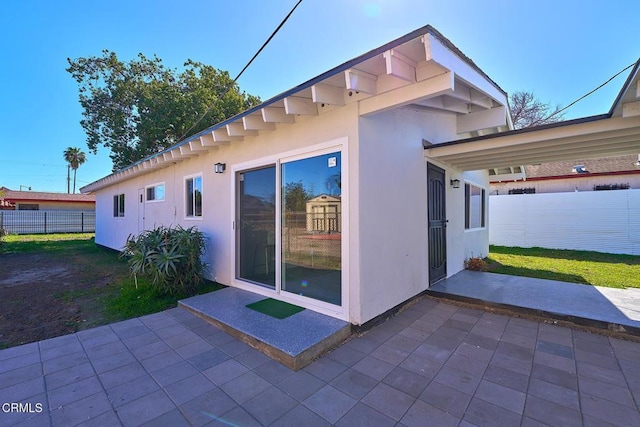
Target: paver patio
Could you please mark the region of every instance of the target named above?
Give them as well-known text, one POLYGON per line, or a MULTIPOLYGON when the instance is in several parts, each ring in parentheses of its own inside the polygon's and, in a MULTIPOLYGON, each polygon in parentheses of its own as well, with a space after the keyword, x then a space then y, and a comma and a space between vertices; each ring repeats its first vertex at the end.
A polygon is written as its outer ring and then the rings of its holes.
POLYGON ((0 351, 0 402, 32 403, 30 413, 0 412, 0 425, 59 426, 88 425, 198 425, 352 426, 419 425, 640 425, 640 344, 558 326, 461 307, 424 298, 385 323, 350 341, 296 373, 181 308, 0 351))

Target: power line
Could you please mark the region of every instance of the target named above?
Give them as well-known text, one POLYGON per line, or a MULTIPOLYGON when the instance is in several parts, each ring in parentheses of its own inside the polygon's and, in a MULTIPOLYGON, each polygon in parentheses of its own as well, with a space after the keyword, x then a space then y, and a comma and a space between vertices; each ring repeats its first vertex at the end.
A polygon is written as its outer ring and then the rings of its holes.
POLYGON ((554 116, 566 110, 578 102, 594 93, 595 92, 600 89, 613 80, 625 71, 637 64, 634 62, 621 70, 615 74, 603 83, 594 89, 577 99, 572 102, 566 106, 554 112, 539 122, 544 122, 554 116))
MULTIPOLYGON (((251 64, 268 44, 278 32, 290 17, 298 6, 301 4, 302 0, 298 0, 298 1, 289 12, 259 49, 253 56, 240 72, 233 80, 222 94, 218 99, 222 99, 233 87, 237 81, 244 72, 251 64)), ((194 128, 203 120, 213 107, 211 104, 207 109, 198 119, 179 139, 179 141, 183 140, 191 131, 194 128)))

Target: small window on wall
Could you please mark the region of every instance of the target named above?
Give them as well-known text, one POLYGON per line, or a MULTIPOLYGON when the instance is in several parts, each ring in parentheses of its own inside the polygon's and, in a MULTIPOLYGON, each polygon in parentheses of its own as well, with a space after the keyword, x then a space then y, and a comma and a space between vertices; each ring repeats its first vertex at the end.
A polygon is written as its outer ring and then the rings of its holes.
POLYGON ((468 183, 465 186, 465 229, 472 229, 485 227, 485 206, 486 204, 485 189, 468 183))
POLYGON ((202 176, 194 176, 186 179, 185 182, 186 208, 186 217, 195 218, 202 217, 202 176))
POLYGON ((18 204, 18 210, 39 210, 39 204, 24 204, 20 203, 22 204, 18 204))
POLYGON ((118 195, 114 195, 113 200, 113 216, 116 217, 124 217, 125 209, 125 196, 124 194, 120 194, 118 195))
POLYGON ((146 188, 146 201, 164 201, 165 197, 165 183, 160 183, 162 184, 157 184, 146 188))

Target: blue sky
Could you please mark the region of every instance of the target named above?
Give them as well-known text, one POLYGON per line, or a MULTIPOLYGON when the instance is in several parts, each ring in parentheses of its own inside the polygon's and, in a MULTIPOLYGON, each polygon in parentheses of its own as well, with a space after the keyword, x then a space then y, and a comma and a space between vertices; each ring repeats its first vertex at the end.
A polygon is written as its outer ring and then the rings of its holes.
MULTIPOLYGON (((97 155, 89 154, 80 122, 77 85, 66 71, 66 58, 99 55, 102 49, 114 50, 125 61, 141 52, 148 56, 156 54, 170 67, 179 67, 189 58, 227 70, 235 76, 297 0, 259 1, 255 0, 215 1, 135 0, 85 1, 8 0, 0 16, 0 82, 0 185, 17 190, 21 184, 39 191, 66 191, 66 166, 61 154, 67 146, 78 146, 88 153, 88 162, 78 170, 78 187, 111 173, 111 162, 104 147, 97 155)), ((547 103, 567 105, 640 57, 640 33, 637 29, 638 1, 615 1, 603 2, 563 1, 349 0, 304 0, 295 13, 239 81, 241 89, 266 99, 384 43, 429 23, 437 28, 507 91, 528 90, 547 103)), ((566 119, 607 112, 626 77, 626 73, 566 112, 566 119)))

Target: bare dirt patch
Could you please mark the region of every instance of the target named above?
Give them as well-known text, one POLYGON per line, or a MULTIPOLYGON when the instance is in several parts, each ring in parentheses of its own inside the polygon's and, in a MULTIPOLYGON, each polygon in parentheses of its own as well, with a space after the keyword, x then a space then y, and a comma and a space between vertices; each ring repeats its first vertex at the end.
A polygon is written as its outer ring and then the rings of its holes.
POLYGON ((11 253, 0 255, 0 348, 27 343, 74 332, 78 330, 104 323, 104 307, 100 307, 100 298, 96 298, 112 280, 111 274, 89 268, 84 260, 76 254, 54 253, 11 253))

